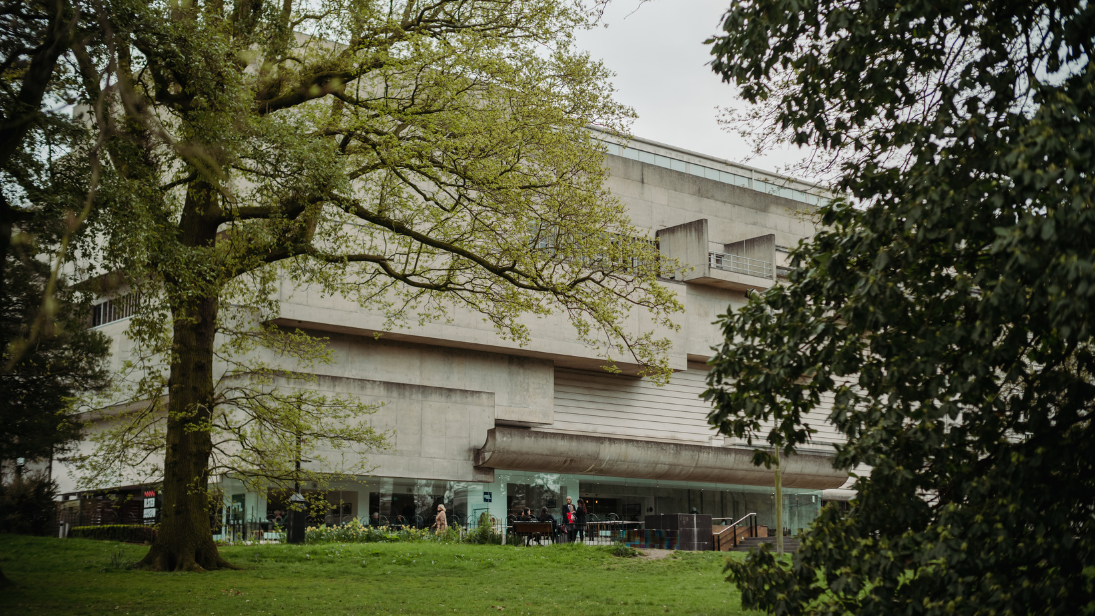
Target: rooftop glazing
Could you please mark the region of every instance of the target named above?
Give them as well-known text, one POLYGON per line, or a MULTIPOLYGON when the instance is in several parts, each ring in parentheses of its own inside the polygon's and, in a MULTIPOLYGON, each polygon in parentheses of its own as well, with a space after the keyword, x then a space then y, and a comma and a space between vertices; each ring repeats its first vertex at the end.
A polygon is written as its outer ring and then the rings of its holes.
POLYGON ((806 191, 743 175, 749 172, 748 168, 741 167, 742 174, 730 172, 699 164, 682 160, 643 150, 642 143, 632 142, 626 146, 606 141, 602 142, 610 154, 706 178, 736 186, 743 187, 815 206, 823 205, 829 202, 827 198, 806 191))

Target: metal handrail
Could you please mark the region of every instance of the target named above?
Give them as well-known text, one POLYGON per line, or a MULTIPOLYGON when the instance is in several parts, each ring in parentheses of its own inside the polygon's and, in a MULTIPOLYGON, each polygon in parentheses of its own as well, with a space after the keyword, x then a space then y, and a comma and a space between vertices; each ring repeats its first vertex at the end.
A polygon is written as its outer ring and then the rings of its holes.
POLYGON ((758 515, 754 512, 755 513, 749 513, 744 516, 732 524, 730 525, 732 526, 736 526, 746 519, 750 517, 750 516, 754 516, 758 515))
POLYGON ((714 252, 709 252, 709 267, 768 279, 772 279, 773 266, 771 262, 733 254, 714 252))
MULTIPOLYGON (((717 547, 713 539, 713 546, 717 550, 721 552, 722 534, 729 530, 733 530, 733 542, 732 547, 736 548, 738 544, 737 526, 747 519, 751 517, 750 532, 751 536, 755 537, 757 530, 757 514, 753 512, 747 514, 738 520, 729 525, 724 529, 713 536, 718 538, 717 547)), ((728 520, 732 518, 716 518, 723 520, 728 520)))

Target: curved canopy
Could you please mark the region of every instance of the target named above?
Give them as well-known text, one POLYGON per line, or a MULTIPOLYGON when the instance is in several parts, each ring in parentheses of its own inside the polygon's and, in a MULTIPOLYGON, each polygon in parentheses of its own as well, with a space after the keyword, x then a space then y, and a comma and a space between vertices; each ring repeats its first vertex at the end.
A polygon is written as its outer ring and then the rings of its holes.
MULTIPOLYGON (((496 469, 612 476, 625 478, 704 482, 762 486, 773 486, 773 470, 752 464, 753 449, 741 447, 720 447, 565 434, 514 428, 497 427, 490 430, 485 445, 475 453, 475 466, 496 469)), ((833 456, 800 454, 782 460, 782 485, 787 488, 824 489, 839 488, 848 479, 848 473, 832 468, 833 456)))

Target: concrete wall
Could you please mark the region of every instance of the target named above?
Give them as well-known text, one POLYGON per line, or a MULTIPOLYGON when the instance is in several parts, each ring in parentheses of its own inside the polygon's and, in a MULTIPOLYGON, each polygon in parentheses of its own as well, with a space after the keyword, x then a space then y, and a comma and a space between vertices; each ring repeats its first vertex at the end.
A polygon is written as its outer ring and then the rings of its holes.
POLYGON ((315 389, 336 394, 350 394, 367 403, 382 405, 369 421, 375 429, 391 434, 389 449, 366 454, 367 461, 376 467, 376 474, 396 477, 466 481, 483 481, 492 479, 491 473, 473 469, 472 454, 482 443, 495 421, 494 393, 342 377, 320 377, 315 389))

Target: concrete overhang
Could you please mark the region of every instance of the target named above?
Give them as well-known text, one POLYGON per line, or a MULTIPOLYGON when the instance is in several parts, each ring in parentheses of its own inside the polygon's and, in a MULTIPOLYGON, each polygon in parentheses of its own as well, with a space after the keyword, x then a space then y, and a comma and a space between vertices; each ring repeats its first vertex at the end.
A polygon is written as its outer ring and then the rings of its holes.
MULTIPOLYGON (((491 469, 610 476, 623 478, 702 482, 762 486, 773 486, 773 470, 753 465, 753 449, 742 447, 721 447, 566 434, 515 428, 496 427, 490 430, 485 445, 475 452, 474 466, 491 469)), ((821 490, 841 487, 849 475, 832 467, 832 456, 816 454, 800 454, 782 460, 784 487, 821 490)))
POLYGON ((758 291, 765 291, 774 285, 774 280, 733 272, 720 270, 715 268, 708 268, 702 275, 686 277, 685 282, 732 290, 745 291, 753 290, 758 291))

